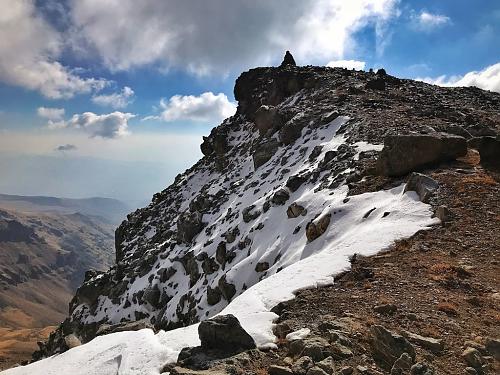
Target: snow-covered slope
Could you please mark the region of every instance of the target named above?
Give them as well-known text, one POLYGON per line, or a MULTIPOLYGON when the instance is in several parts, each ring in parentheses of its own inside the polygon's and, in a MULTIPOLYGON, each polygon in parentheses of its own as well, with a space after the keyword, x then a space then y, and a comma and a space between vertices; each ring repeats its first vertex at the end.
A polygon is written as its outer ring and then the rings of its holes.
MULTIPOLYGON (((88 343, 51 358, 20 368, 9 370, 6 374, 58 374, 66 371, 77 374, 158 374, 162 365, 176 359, 181 348, 198 344, 196 323, 220 313, 233 313, 261 347, 273 346, 272 322, 276 315, 270 311, 279 302, 293 298, 295 290, 333 283, 333 276, 349 267, 349 257, 355 254, 371 255, 387 247, 396 240, 407 237, 434 224, 429 206, 419 201, 414 192, 403 193, 403 184, 390 189, 354 195, 370 171, 385 134, 393 132, 428 131, 428 122, 417 121, 419 116, 438 101, 450 103, 449 90, 387 76, 339 69, 311 67, 257 68, 243 74, 237 81, 234 94, 239 103, 238 113, 212 131, 201 146, 205 157, 183 174, 167 189, 155 195, 150 205, 129 215, 116 234, 116 265, 104 273, 90 273, 71 303, 70 315, 41 351, 42 355, 64 352, 64 336, 72 333, 88 343), (95 337, 99 327, 142 319, 150 322, 158 333, 146 330, 95 337), (375 88, 372 82, 384 80, 385 89, 375 88)), ((450 122, 436 117, 432 123, 434 130, 444 130, 450 122)), ((459 94, 467 98, 469 90, 459 94)))

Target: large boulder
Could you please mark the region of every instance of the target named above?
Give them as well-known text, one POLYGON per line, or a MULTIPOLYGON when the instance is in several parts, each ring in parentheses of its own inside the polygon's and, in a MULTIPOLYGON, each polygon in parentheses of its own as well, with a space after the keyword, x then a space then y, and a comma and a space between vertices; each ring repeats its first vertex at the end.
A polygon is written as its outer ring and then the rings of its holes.
POLYGON ((480 137, 469 140, 469 146, 476 149, 479 151, 481 164, 486 167, 491 169, 500 170, 500 136, 495 138, 495 137, 486 136, 484 137, 480 137))
POLYGON ((253 155, 254 168, 257 169, 264 164, 269 161, 272 157, 277 151, 279 146, 277 141, 274 138, 268 141, 259 145, 256 149, 253 155))
POLYGON ((312 221, 307 224, 306 229, 306 236, 309 242, 313 241, 319 237, 325 232, 328 227, 331 218, 331 214, 327 214, 318 219, 312 221))
POLYGON ((403 353, 407 353, 414 362, 416 355, 415 349, 404 337, 391 332, 384 327, 379 325, 373 325, 370 329, 372 336, 371 344, 373 357, 378 364, 383 368, 389 370, 393 367, 394 363, 400 358, 403 353))
POLYGON ((384 141, 384 147, 379 156, 377 163, 377 168, 379 173, 386 176, 402 176, 410 172, 422 169, 425 167, 442 162, 453 160, 459 157, 464 156, 467 152, 467 142, 463 137, 446 134, 438 134, 434 135, 395 135, 387 136, 384 141))
POLYGON ((179 242, 190 243, 197 234, 200 233, 203 227, 202 214, 196 211, 195 212, 185 211, 179 215, 177 222, 177 237, 179 242))
POLYGON ((296 66, 296 63, 292 55, 289 51, 286 51, 284 58, 280 66, 281 67, 292 66, 296 66))
POLYGON ((201 347, 209 350, 217 349, 231 351, 242 351, 256 348, 256 345, 252 337, 244 330, 235 316, 231 315, 220 315, 208 320, 202 321, 198 327, 198 332, 201 343, 201 347))

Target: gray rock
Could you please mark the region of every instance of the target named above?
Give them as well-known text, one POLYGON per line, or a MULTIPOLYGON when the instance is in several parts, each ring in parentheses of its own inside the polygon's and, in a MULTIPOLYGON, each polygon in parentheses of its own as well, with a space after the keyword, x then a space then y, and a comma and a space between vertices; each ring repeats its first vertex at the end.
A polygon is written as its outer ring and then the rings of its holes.
POLYGON ((314 363, 312 359, 310 357, 304 356, 298 359, 291 367, 294 374, 299 375, 306 375, 309 369, 313 368, 314 367, 314 363))
POLYGON ((327 375, 330 373, 325 372, 323 369, 318 366, 315 366, 313 367, 307 371, 307 375, 327 375))
POLYGON ((256 264, 255 271, 261 273, 259 272, 263 272, 269 269, 269 263, 267 262, 260 262, 256 264))
POLYGON ((341 368, 340 373, 343 375, 349 375, 353 374, 354 370, 351 366, 345 366, 341 368))
POLYGON ((374 311, 380 314, 387 315, 394 314, 397 310, 397 306, 393 304, 382 304, 384 305, 379 305, 374 307, 374 311))
POLYGON ((488 339, 487 339, 485 347, 489 354, 491 354, 496 360, 500 361, 500 339, 496 339, 490 338, 488 339))
POLYGON ((289 177, 286 183, 286 187, 288 187, 289 188, 291 192, 295 192, 303 183, 307 181, 307 179, 305 176, 295 175, 289 177))
POLYGON ((254 340, 241 326, 237 318, 232 315, 220 315, 208 320, 202 321, 198 327, 198 332, 201 343, 201 347, 204 349, 214 349, 227 350, 232 352, 235 350, 242 351, 256 348, 254 340))
POLYGON ((352 357, 353 353, 351 349, 343 345, 339 342, 335 342, 331 344, 331 353, 334 358, 340 360, 352 357))
POLYGON ((472 367, 476 369, 480 369, 482 366, 484 362, 484 360, 481 354, 477 349, 470 347, 469 347, 465 349, 461 355, 464 361, 471 367, 472 367))
POLYGON ((300 339, 296 339, 298 340, 294 340, 289 343, 289 355, 294 356, 299 355, 303 350, 305 346, 304 340, 300 339))
POLYGON ((212 306, 215 305, 220 302, 221 298, 222 298, 222 294, 219 287, 217 286, 214 288, 212 289, 209 285, 207 288, 207 303, 212 306))
POLYGON ((252 205, 250 206, 245 208, 242 212, 243 221, 246 223, 248 223, 253 220, 260 216, 261 212, 258 210, 254 210, 256 206, 252 205))
POLYGON ((199 212, 195 212, 185 211, 179 215, 177 222, 177 233, 178 241, 185 243, 190 243, 197 234, 201 232, 203 225, 202 219, 203 215, 199 212))
POLYGON ((326 352, 330 345, 328 341, 320 337, 311 337, 313 338, 308 338, 304 340, 304 347, 301 353, 302 356, 307 356, 311 358, 315 361, 322 361, 325 357, 324 352, 326 352))
POLYGON ((81 345, 82 344, 80 340, 76 335, 72 334, 70 334, 64 337, 64 341, 69 350, 73 348, 81 345))
POLYGON ((410 172, 422 169, 422 168, 443 162, 453 160, 459 157, 464 156, 467 152, 467 143, 465 138, 447 134, 438 134, 434 135, 397 135, 387 136, 384 141, 384 148, 381 152, 377 161, 377 169, 380 174, 387 176, 402 176, 410 172))
POLYGON ((452 214, 448 207, 444 206, 438 206, 436 209, 435 213, 435 217, 436 217, 443 223, 449 222, 451 219, 452 218, 452 214))
POLYGON ((370 329, 372 336, 371 344, 373 357, 378 364, 383 368, 387 370, 391 369, 395 362, 403 353, 407 353, 414 361, 416 354, 414 348, 404 337, 393 333, 382 326, 378 325, 373 325, 370 329))
POLYGON ((256 149, 253 155, 254 168, 257 169, 264 164, 268 162, 277 151, 279 147, 278 140, 272 139, 268 141, 259 145, 256 149))
POLYGON ((426 175, 414 172, 410 176, 405 186, 404 192, 409 191, 416 191, 421 201, 425 203, 428 203, 430 199, 437 190, 439 186, 438 182, 426 175))
POLYGON ((424 362, 417 362, 411 367, 410 372, 411 375, 434 375, 435 373, 434 369, 428 364, 424 362))
POLYGON ((404 331, 403 334, 409 341, 423 348, 431 351, 435 353, 440 353, 444 349, 444 345, 442 340, 429 337, 420 336, 420 335, 406 331, 404 331))
POLYGON ((268 369, 268 374, 271 375, 293 375, 293 374, 292 370, 288 367, 273 365, 271 365, 268 369))
POLYGON ((406 353, 403 353, 394 363, 394 365, 392 366, 390 374, 393 375, 405 375, 408 373, 412 366, 413 362, 412 358, 406 353))
POLYGON ((283 339, 284 338, 290 333, 292 332, 292 328, 290 326, 287 322, 283 322, 276 324, 273 329, 273 331, 277 338, 283 339))
POLYGON ((316 366, 320 368, 325 372, 328 374, 332 375, 335 371, 335 364, 334 359, 330 356, 321 361, 316 363, 316 366))
POLYGON ((280 189, 276 191, 271 200, 273 204, 278 205, 284 205, 288 199, 289 199, 290 195, 287 189, 280 189))

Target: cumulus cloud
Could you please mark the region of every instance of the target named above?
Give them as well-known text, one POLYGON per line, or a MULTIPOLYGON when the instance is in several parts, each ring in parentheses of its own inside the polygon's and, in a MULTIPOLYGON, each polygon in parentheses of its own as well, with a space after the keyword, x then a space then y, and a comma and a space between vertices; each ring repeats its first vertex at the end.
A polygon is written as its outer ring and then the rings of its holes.
POLYGON ((117 109, 121 109, 126 107, 133 102, 134 98, 134 91, 130 87, 126 86, 120 91, 121 92, 105 95, 106 94, 96 95, 92 96, 92 101, 97 104, 103 106, 108 106, 117 109))
POLYGON ((38 91, 46 97, 56 99, 73 97, 75 94, 88 93, 94 90, 101 90, 107 83, 104 79, 82 78, 70 69, 60 64, 56 59, 61 54, 63 47, 63 41, 60 34, 49 25, 44 18, 37 14, 33 0, 0 0, 0 81, 11 85, 20 86, 32 90, 38 91))
POLYGON ((117 111, 112 113, 100 115, 91 112, 87 112, 80 114, 76 114, 68 121, 66 125, 72 127, 85 130, 89 134, 91 138, 98 137, 111 139, 116 138, 120 138, 129 134, 128 127, 128 120, 136 116, 134 114, 119 112, 117 111))
POLYGON ((56 129, 71 128, 82 130, 89 134, 90 138, 100 137, 109 139, 120 138, 130 134, 128 127, 128 121, 136 115, 129 113, 125 113, 117 111, 107 114, 103 114, 99 115, 92 112, 85 112, 81 114, 75 114, 67 121, 63 118, 63 114, 58 113, 55 108, 45 108, 41 107, 41 112, 46 116, 41 116, 49 119, 47 125, 52 130, 56 129))
POLYGON ((54 121, 59 121, 63 119, 64 118, 65 110, 64 108, 56 108, 42 107, 38 107, 37 112, 38 116, 42 118, 54 121))
POLYGON ((500 93, 500 63, 496 63, 496 64, 489 66, 482 70, 469 72, 462 76, 451 76, 449 77, 445 75, 434 78, 428 77, 422 78, 420 77, 415 79, 437 85, 450 87, 473 86, 486 90, 488 90, 500 93))
POLYGON ((424 10, 423 10, 418 14, 414 14, 411 16, 414 26, 415 27, 423 31, 429 31, 434 29, 445 25, 451 23, 451 19, 447 16, 438 14, 433 14, 424 10))
POLYGON ((62 151, 60 152, 72 151, 77 150, 77 146, 76 146, 72 144, 63 144, 65 145, 60 145, 55 148, 55 151, 62 151))
POLYGON ((205 92, 198 96, 190 95, 185 96, 179 95, 172 96, 168 101, 163 98, 160 102, 160 108, 162 111, 160 116, 149 116, 144 119, 160 119, 167 122, 176 121, 189 121, 209 123, 214 122, 219 122, 228 117, 232 116, 236 110, 236 103, 230 102, 225 94, 221 93, 216 95, 211 92, 205 92))
POLYGON ((364 70, 366 64, 364 61, 350 60, 334 60, 336 61, 331 61, 325 66, 330 67, 340 67, 349 69, 364 70))
MULTIPOLYGON (((379 31, 384 30, 383 25, 396 15, 398 0, 257 0, 250 3, 245 0, 214 0, 208 1, 192 0, 180 1, 146 0, 139 2, 132 0, 97 1, 93 0, 72 0, 71 5, 71 14, 76 44, 92 48, 111 70, 124 70, 158 62, 164 68, 181 68, 195 74, 223 73, 247 67, 278 62, 285 50, 291 50, 299 64, 320 63, 343 57, 345 50, 354 44, 353 35, 367 25, 375 25, 379 31), (120 22, 109 22, 117 18, 120 22)), ((383 31, 376 33, 379 39, 384 37, 383 31)))

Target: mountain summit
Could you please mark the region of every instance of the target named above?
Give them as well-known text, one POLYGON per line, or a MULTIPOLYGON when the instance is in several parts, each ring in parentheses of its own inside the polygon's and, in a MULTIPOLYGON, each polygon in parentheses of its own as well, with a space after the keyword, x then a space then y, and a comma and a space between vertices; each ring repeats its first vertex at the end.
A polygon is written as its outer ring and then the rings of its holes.
MULTIPOLYGON (((71 303, 68 317, 35 355, 36 359, 66 351, 75 342, 88 343, 63 354, 7 373, 11 374, 38 373, 53 374, 66 369, 78 374, 94 373, 115 374, 117 370, 132 374, 158 373, 163 365, 177 361, 181 348, 199 346, 197 322, 204 321, 199 327, 202 350, 204 339, 226 323, 245 340, 245 348, 276 348, 276 331, 273 326, 283 302, 292 299, 297 291, 332 284, 335 276, 346 271, 360 259, 388 248, 395 242, 433 228, 446 220, 446 211, 439 203, 439 182, 419 172, 448 165, 478 149, 482 163, 493 169, 498 167, 500 120, 500 95, 473 88, 444 88, 390 76, 382 68, 377 73, 324 67, 297 66, 288 51, 282 66, 256 68, 243 73, 236 81, 234 92, 238 105, 236 114, 211 131, 200 146, 204 157, 187 171, 177 176, 173 184, 155 195, 149 205, 130 214, 115 232, 116 264, 105 272, 89 271, 71 303), (94 372, 79 369, 88 365, 94 372), (220 313, 217 321, 208 320, 220 313), (135 332, 129 330, 149 328, 135 332)), ((319 354, 310 353, 304 372, 272 370, 274 374, 302 374, 323 358, 320 346, 319 354)), ((306 338, 308 328, 285 337, 289 341, 306 338)), ((179 363, 189 364, 195 354, 182 350, 179 363)), ((390 336, 383 327, 373 331, 374 337, 390 336)), ((383 358, 392 366, 402 353, 383 358)), ((337 353, 339 358, 350 358, 351 348, 337 353)), ((344 347, 349 345, 344 333, 337 333, 344 347)), ((338 324, 329 328, 331 335, 342 330, 338 324)), ((172 373, 196 373, 172 369, 172 373)), ((409 361, 414 363, 415 353, 411 352, 409 361)))

